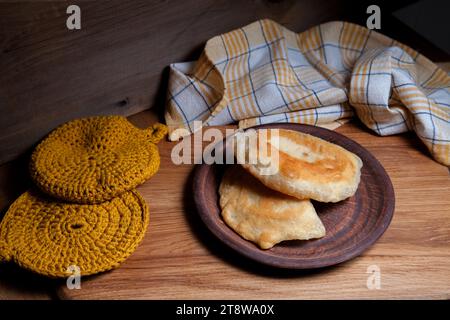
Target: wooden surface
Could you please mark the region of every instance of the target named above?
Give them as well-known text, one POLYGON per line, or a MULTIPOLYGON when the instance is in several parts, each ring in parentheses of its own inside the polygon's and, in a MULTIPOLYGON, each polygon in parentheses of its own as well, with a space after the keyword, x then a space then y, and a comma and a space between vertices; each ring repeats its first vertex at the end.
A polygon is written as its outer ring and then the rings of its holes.
MULTIPOLYGON (((0 165, 0 215, 29 184, 27 168, 30 147, 58 124, 78 116, 94 114, 131 114, 157 104, 159 116, 163 108, 168 64, 177 61, 195 59, 207 38, 264 17, 271 18, 293 30, 300 31, 321 22, 337 19, 349 20, 363 24, 366 18, 364 2, 349 1, 350 7, 341 6, 341 1, 293 0, 278 1, 261 0, 245 2, 237 1, 189 0, 176 2, 160 1, 114 1, 70 1, 82 7, 82 31, 68 31, 65 27, 65 10, 69 2, 61 1, 0 2, 0 141, 0 164, 21 155, 16 160, 0 165)), ((0 299, 46 299, 55 297, 55 286, 60 297, 75 298, 164 298, 168 297, 219 298, 260 297, 288 298, 347 297, 428 297, 449 298, 449 215, 450 210, 448 169, 431 160, 413 134, 381 138, 353 125, 347 125, 337 130, 361 143, 376 155, 386 168, 394 184, 397 202, 397 208, 392 225, 375 247, 362 257, 340 266, 316 272, 283 272, 264 267, 241 258, 210 235, 196 215, 192 202, 192 192, 189 188, 192 168, 188 166, 176 167, 169 162, 171 143, 162 142, 163 165, 157 176, 140 188, 152 207, 152 222, 142 248, 119 270, 83 281, 83 290, 68 291, 60 283, 40 278, 11 266, 0 266, 0 299), (377 291, 366 290, 366 269, 369 263, 378 263, 382 272, 382 289, 377 291)), ((408 44, 436 61, 446 60, 415 33, 388 22, 384 13, 382 32, 408 44)), ((132 116, 135 122, 146 125, 156 118, 148 112, 132 116)))
MULTIPOLYGON (((207 231, 197 216, 193 205, 190 187, 192 166, 177 167, 168 162, 173 143, 161 142, 160 147, 163 158, 162 170, 150 181, 140 187, 151 207, 151 224, 143 245, 120 269, 103 275, 83 281, 83 291, 69 291, 63 287, 63 282, 52 281, 27 273, 13 266, 0 266, 0 299, 50 299, 56 297, 55 290, 62 298, 132 298, 205 297, 212 292, 212 297, 225 297, 232 298, 259 295, 258 289, 268 290, 264 296, 294 298, 298 297, 313 298, 374 298, 381 297, 392 298, 411 297, 434 298, 450 298, 450 263, 449 259, 450 229, 450 200, 448 196, 450 189, 449 169, 432 160, 423 146, 412 133, 388 137, 378 137, 359 125, 347 124, 337 130, 360 143, 373 153, 386 169, 393 183, 396 196, 396 209, 391 226, 377 244, 363 256, 343 265, 317 272, 283 272, 264 267, 244 259, 224 246, 207 231), (367 268, 370 263, 377 263, 382 269, 382 290, 366 290, 367 268), (212 272, 217 279, 217 289, 200 275, 205 272, 212 272), (149 268, 143 268, 143 275, 137 275, 141 269, 134 259, 150 261, 149 268), (237 277, 248 279, 241 285, 237 283, 227 285, 237 277), (129 281, 134 281, 140 289, 135 291, 135 285, 126 288, 129 281), (117 279, 114 283, 108 282, 110 278, 117 279), (145 283, 140 282, 141 276, 145 278, 145 283)), ((27 168, 30 153, 24 153, 19 159, 0 166, 0 217, 7 208, 30 184, 27 168)), ((143 112, 131 117, 133 122, 144 127, 155 121, 157 117, 156 110, 143 112)), ((442 68, 450 71, 450 63, 440 63, 442 68)))
MULTIPOLYGON (((193 193, 197 211, 205 225, 218 239, 238 252, 251 259, 271 266, 292 269, 310 269, 331 266, 351 259, 359 255, 376 242, 388 227, 393 215, 395 202, 394 192, 390 179, 381 165, 372 154, 358 144, 337 132, 314 126, 288 123, 261 125, 257 128, 274 128, 292 130, 310 134, 341 146, 357 155, 364 164, 361 171, 361 180, 355 195, 337 203, 324 203, 311 201, 326 230, 326 235, 322 238, 309 241, 284 241, 267 250, 262 250, 255 244, 242 238, 225 223, 221 215, 218 190, 222 180, 223 172, 234 165, 214 165, 202 164, 196 168, 193 179, 193 193)), ((245 175, 242 181, 253 181, 246 186, 251 188, 257 184, 272 192, 249 173, 241 168, 238 176, 245 175)))
MULTIPOLYGON (((63 283, 57 293, 59 297, 70 299, 165 299, 169 298, 264 299, 369 298, 450 298, 450 196, 450 181, 448 168, 438 164, 429 157, 425 148, 412 133, 386 137, 378 137, 356 123, 349 123, 336 130, 353 139, 368 149, 382 164, 392 180, 396 197, 396 209, 390 226, 378 242, 361 256, 341 265, 313 271, 290 271, 268 267, 244 258, 224 245, 209 232, 200 219, 193 205, 192 174, 193 165, 173 165, 170 155, 174 143, 164 141, 159 144, 162 159, 160 172, 138 189, 150 205, 150 226, 143 242, 134 254, 117 270, 82 280, 82 290, 68 290, 63 283), (368 277, 367 270, 373 264, 381 269, 381 290, 369 290, 366 285, 368 277)), ((150 112, 144 112, 131 118, 136 124, 147 125, 155 119, 150 112)))
POLYGON ((107 1, 34 1, 0 2, 0 112, 0 164, 12 159, 23 153, 59 124, 81 116, 108 114, 130 115, 155 105, 164 105, 168 72, 167 67, 170 63, 196 59, 209 38, 265 17, 273 19, 294 30, 303 30, 318 23, 335 19, 344 11, 339 0, 326 1, 304 0, 265 1, 209 0, 157 1, 137 0, 129 1, 111 0, 107 1), (81 30, 67 30, 66 25, 68 4, 78 4, 81 9, 81 30))

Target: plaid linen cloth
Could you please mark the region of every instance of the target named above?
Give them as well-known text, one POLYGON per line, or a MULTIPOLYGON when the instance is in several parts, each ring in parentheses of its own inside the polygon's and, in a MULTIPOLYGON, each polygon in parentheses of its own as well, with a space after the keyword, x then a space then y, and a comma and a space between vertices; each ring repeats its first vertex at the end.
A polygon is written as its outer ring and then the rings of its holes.
POLYGON ((260 20, 246 26, 210 39, 197 62, 171 64, 165 117, 169 130, 169 139, 173 141, 194 131, 194 121, 201 121, 203 125, 224 125, 239 121, 239 127, 244 128, 260 124, 285 122, 310 124, 334 129, 355 115, 369 128, 383 136, 413 130, 428 148, 435 159, 446 166, 450 165, 450 76, 425 57, 414 50, 379 33, 354 24, 343 22, 329 22, 297 34, 270 20, 260 20))

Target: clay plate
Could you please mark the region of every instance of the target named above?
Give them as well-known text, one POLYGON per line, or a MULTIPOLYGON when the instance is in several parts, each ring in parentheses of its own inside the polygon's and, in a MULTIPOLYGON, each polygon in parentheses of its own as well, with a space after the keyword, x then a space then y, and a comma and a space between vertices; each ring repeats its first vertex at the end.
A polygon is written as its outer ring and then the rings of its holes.
POLYGON ((276 128, 294 130, 310 134, 341 146, 358 155, 363 161, 360 184, 354 196, 338 203, 326 203, 312 202, 326 229, 326 236, 320 239, 304 241, 297 240, 281 242, 268 250, 262 250, 252 243, 242 238, 224 223, 220 213, 218 188, 226 165, 215 164, 211 165, 203 164, 197 166, 194 177, 194 196, 197 210, 203 221, 213 234, 224 243, 245 256, 249 258, 274 267, 298 269, 309 269, 329 266, 344 262, 359 255, 376 242, 388 227, 393 216, 395 200, 392 184, 385 170, 372 154, 359 144, 340 134, 333 131, 313 126, 296 124, 271 124, 258 126, 253 128, 276 128))

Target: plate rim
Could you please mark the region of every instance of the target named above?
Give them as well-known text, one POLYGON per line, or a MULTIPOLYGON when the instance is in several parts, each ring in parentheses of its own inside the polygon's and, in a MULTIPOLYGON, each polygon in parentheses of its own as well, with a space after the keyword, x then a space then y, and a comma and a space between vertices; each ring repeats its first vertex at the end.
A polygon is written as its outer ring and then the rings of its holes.
MULTIPOLYGON (((395 209, 395 194, 393 186, 389 176, 384 168, 375 156, 368 150, 352 139, 338 132, 324 128, 305 124, 289 123, 272 123, 249 127, 244 129, 282 128, 287 127, 286 129, 295 131, 304 132, 304 130, 300 130, 292 129, 293 126, 299 128, 308 128, 337 136, 349 143, 365 151, 365 155, 371 158, 371 163, 376 165, 378 170, 381 174, 378 178, 385 182, 383 196, 383 202, 382 209, 385 211, 381 218, 382 219, 370 233, 361 241, 361 245, 351 248, 336 257, 331 257, 308 259, 295 257, 277 257, 267 254, 268 251, 256 247, 253 249, 241 246, 230 239, 214 222, 215 218, 211 214, 203 212, 202 203, 206 202, 205 195, 201 192, 197 192, 200 186, 205 183, 207 168, 219 164, 206 164, 204 163, 196 165, 193 177, 193 186, 194 200, 197 213, 210 232, 220 241, 240 254, 250 259, 269 266, 286 269, 312 269, 328 267, 334 265, 339 264, 352 259, 360 255, 374 244, 382 236, 389 226, 392 220, 395 209)), ((235 233, 234 236, 242 239, 241 236, 235 233)), ((322 139, 322 137, 307 133, 322 139)), ((218 142, 220 145, 224 140, 218 142)))

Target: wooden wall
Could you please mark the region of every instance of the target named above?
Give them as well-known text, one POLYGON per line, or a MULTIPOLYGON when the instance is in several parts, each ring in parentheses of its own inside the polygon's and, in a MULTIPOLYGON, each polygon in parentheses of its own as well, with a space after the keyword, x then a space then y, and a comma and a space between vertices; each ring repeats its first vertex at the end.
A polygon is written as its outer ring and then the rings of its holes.
POLYGON ((10 160, 23 153, 59 124, 81 116, 108 114, 118 114, 129 115, 156 105, 163 107, 166 81, 164 69, 171 63, 196 58, 208 38, 246 24, 263 17, 271 18, 295 30, 302 30, 317 23, 333 19, 340 10, 338 1, 282 1, 184 0, 180 1, 77 1, 0 3, 0 163, 10 160), (78 4, 81 9, 81 30, 70 31, 66 27, 66 9, 69 4, 78 4))
MULTIPOLYGON (((119 0, 75 1, 38 1, 0 2, 0 164, 13 159, 29 150, 38 141, 58 125, 72 119, 83 116, 106 114, 130 115, 153 106, 162 111, 164 104, 167 79, 167 66, 173 62, 195 59, 201 51, 205 41, 213 36, 247 24, 261 18, 270 18, 295 31, 301 31, 319 23, 332 20, 348 20, 365 24, 367 4, 375 1, 325 0, 229 0, 127 1, 119 0), (66 27, 66 9, 69 4, 78 4, 81 9, 81 30, 70 31, 66 27)), ((383 32, 400 40, 405 36, 412 35, 411 45, 420 38, 400 26, 387 23, 387 14, 397 3, 404 4, 412 0, 401 0, 383 5, 383 32)))

